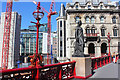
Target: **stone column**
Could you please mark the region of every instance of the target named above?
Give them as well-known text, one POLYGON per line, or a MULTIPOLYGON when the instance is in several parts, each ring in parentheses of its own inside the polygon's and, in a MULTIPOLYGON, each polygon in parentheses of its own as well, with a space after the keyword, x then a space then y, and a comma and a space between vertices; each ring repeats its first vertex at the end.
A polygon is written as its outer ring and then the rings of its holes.
POLYGON ((101 57, 101 46, 95 46, 95 57, 101 57))
POLYGON ((89 54, 88 51, 88 47, 86 45, 84 48, 84 54, 89 54))

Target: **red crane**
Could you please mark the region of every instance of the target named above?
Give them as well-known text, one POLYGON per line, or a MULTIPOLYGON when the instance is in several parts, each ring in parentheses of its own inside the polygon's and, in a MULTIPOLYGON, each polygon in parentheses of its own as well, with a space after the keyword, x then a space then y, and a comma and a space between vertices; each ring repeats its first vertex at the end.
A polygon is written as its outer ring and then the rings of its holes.
MULTIPOLYGON (((47 41, 47 64, 49 64, 49 56, 51 52, 51 16, 57 14, 55 7, 55 3, 54 0, 52 0, 49 11, 49 13, 46 9, 45 11, 45 8, 41 7, 43 6, 40 6, 42 10, 46 12, 48 15, 47 14, 48 20, 47 26, 48 28, 47 34, 48 32, 47 41), (56 11, 52 11, 53 7, 53 3, 54 5, 54 10, 56 11)), ((36 4, 37 4, 34 0, 32 1, 36 4)))
POLYGON ((13 1, 14 0, 7 0, 6 10, 5 15, 4 29, 3 39, 2 52, 2 60, 1 65, 2 69, 7 69, 8 67, 9 51, 9 47, 10 35, 11 21, 12 5, 13 1))

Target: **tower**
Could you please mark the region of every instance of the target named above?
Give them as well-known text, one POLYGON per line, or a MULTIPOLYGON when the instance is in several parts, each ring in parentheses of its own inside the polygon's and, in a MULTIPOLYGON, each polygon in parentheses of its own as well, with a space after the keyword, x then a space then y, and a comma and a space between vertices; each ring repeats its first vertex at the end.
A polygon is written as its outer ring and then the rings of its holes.
POLYGON ((66 20, 65 13, 65 8, 63 4, 61 4, 60 12, 59 13, 59 17, 57 19, 57 30, 58 34, 57 32, 58 38, 58 53, 57 51, 58 55, 57 54, 58 58, 58 59, 62 61, 63 60, 65 60, 66 56, 66 23, 65 18, 66 20))

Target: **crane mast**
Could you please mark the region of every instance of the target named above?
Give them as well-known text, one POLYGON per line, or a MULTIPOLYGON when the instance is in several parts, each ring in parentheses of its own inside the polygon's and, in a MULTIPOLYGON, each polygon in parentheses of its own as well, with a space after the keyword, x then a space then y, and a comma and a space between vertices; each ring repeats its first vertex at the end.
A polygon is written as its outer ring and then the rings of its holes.
MULTIPOLYGON (((52 12, 54 1, 55 0, 52 0, 50 7, 50 11, 49 9, 50 13, 49 11, 47 18, 48 16, 48 22, 47 27, 48 25, 48 29, 47 34, 48 32, 47 41, 47 64, 49 64, 49 56, 51 52, 51 16, 57 14, 57 12, 55 11, 52 12)), ((54 6, 55 6, 55 5, 54 4, 54 6)), ((51 56, 52 56, 52 55, 51 54, 51 56)))
POLYGON ((7 69, 8 67, 9 51, 9 48, 10 36, 11 20, 12 8, 13 0, 7 0, 6 10, 5 15, 4 19, 5 17, 4 25, 4 31, 3 38, 2 51, 2 60, 1 65, 2 69, 7 69))

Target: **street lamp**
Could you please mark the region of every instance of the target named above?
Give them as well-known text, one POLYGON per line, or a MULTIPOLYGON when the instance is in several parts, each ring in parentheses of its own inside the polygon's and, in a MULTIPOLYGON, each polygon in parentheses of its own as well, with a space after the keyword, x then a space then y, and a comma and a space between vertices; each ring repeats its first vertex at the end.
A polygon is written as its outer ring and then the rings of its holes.
POLYGON ((110 50, 110 44, 111 38, 110 37, 110 33, 108 31, 107 40, 108 38, 109 50, 109 54, 108 52, 109 60, 109 64, 111 61, 110 50))
POLYGON ((109 47, 109 51, 108 55, 110 56, 110 45, 111 37, 110 39, 110 34, 109 31, 107 36, 109 47))
POLYGON ((33 12, 33 17, 37 20, 37 24, 36 22, 32 22, 32 21, 30 22, 36 24, 37 31, 36 38, 36 54, 33 55, 33 60, 31 60, 31 64, 34 63, 32 64, 37 66, 35 67, 38 67, 40 63, 41 66, 42 64, 42 58, 41 54, 38 54, 38 46, 39 32, 39 28, 42 24, 43 25, 42 23, 41 25, 39 21, 43 18, 44 14, 42 10, 41 12, 40 3, 41 2, 38 2, 37 9, 37 10, 33 12))

